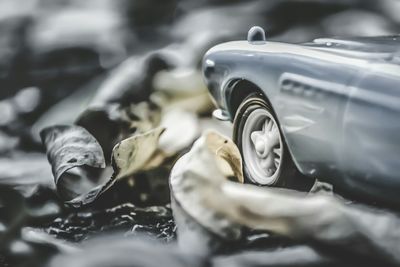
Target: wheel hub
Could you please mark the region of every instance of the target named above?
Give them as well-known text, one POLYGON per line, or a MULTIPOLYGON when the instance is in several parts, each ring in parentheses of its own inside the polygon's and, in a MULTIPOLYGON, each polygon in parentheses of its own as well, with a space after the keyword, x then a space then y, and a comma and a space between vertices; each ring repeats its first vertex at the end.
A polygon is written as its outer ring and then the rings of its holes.
POLYGON ((271 183, 276 179, 281 160, 281 140, 279 130, 277 124, 269 112, 263 109, 258 109, 249 114, 243 130, 243 153, 247 168, 255 181, 261 184, 267 184, 271 183))

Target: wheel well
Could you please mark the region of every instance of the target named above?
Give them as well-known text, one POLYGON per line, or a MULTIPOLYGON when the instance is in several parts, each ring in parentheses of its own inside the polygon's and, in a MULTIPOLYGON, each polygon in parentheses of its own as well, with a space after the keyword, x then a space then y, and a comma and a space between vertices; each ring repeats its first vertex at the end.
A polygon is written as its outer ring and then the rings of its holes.
MULTIPOLYGON (((236 80, 231 83, 229 89, 230 89, 227 93, 229 97, 227 102, 228 106, 229 112, 233 120, 239 107, 245 98, 251 94, 255 94, 265 100, 271 109, 272 114, 274 115, 277 123, 280 128, 280 123, 277 117, 273 107, 270 101, 262 89, 255 84, 249 81, 245 80, 236 80)), ((296 169, 301 173, 303 173, 297 162, 293 156, 292 151, 289 147, 286 142, 286 136, 282 130, 283 140, 284 146, 287 148, 288 154, 292 161, 296 169)), ((235 139, 236 131, 234 126, 234 141, 235 139)), ((310 185, 307 182, 306 186, 310 185)))
POLYGON ((261 97, 268 102, 269 102, 267 98, 260 88, 256 85, 253 83, 246 80, 240 80, 233 83, 232 88, 230 91, 228 107, 233 120, 235 116, 238 108, 244 99, 248 96, 253 93, 257 94, 261 97))

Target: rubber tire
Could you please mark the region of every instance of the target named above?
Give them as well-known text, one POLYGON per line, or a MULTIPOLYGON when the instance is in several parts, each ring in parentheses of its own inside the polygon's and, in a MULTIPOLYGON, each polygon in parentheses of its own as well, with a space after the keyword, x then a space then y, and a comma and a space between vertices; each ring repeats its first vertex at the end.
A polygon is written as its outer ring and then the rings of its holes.
MULTIPOLYGON (((244 125, 249 114, 253 111, 260 108, 266 109, 274 118, 278 125, 283 147, 283 151, 281 159, 281 170, 280 174, 274 183, 266 186, 286 188, 304 191, 309 191, 315 182, 315 179, 305 176, 299 172, 293 161, 280 128, 278 119, 269 104, 261 97, 257 94, 252 94, 245 98, 243 102, 239 106, 235 115, 234 121, 233 138, 234 141, 238 147, 243 157, 242 148, 242 134, 244 125)), ((264 186, 253 181, 250 177, 245 162, 243 162, 243 168, 245 183, 255 184, 260 186, 264 186)))

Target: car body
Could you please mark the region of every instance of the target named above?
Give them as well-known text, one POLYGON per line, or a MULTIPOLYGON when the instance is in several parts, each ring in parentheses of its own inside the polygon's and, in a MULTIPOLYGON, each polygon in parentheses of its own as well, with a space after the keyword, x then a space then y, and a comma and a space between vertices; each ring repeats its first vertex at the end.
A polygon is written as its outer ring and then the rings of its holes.
POLYGON ((203 58, 203 72, 207 86, 219 109, 213 113, 218 118, 233 121, 238 107, 245 97, 253 92, 263 96, 272 108, 292 158, 299 172, 305 175, 327 181, 346 191, 375 200, 400 204, 400 36, 375 37, 335 38, 317 39, 309 43, 293 44, 274 42, 266 40, 262 29, 254 27, 249 31, 248 40, 224 43, 211 48, 203 58))

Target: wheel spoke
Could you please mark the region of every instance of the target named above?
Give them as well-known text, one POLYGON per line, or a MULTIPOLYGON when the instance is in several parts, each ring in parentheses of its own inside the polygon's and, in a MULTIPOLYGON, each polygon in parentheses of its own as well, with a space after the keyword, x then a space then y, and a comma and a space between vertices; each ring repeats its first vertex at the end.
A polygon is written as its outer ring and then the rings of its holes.
POLYGON ((268 118, 264 121, 262 128, 262 131, 263 133, 267 133, 267 130, 268 118))
POLYGON ((278 148, 274 148, 273 151, 280 159, 281 155, 281 148, 280 147, 278 148))
POLYGON ((279 136, 279 130, 275 124, 276 123, 274 123, 272 128, 270 132, 272 134, 278 134, 279 136))
POLYGON ((269 144, 273 145, 271 146, 279 145, 280 141, 279 140, 279 133, 278 131, 275 131, 271 132, 271 133, 268 140, 269 142, 269 144))
POLYGON ((269 119, 267 127, 267 131, 270 132, 271 132, 272 128, 274 123, 273 123, 272 119, 269 119))
POLYGON ((253 132, 250 134, 250 138, 252 142, 253 146, 255 146, 257 140, 258 134, 257 132, 253 132))
POLYGON ((260 167, 265 170, 267 170, 270 166, 270 162, 269 164, 268 160, 264 159, 261 159, 260 162, 260 167))
POLYGON ((252 142, 254 147, 256 147, 258 141, 262 135, 263 134, 259 131, 254 131, 256 132, 252 132, 250 136, 252 142))
POLYGON ((275 166, 277 169, 279 165, 281 160, 281 159, 277 157, 275 158, 274 159, 275 166))

